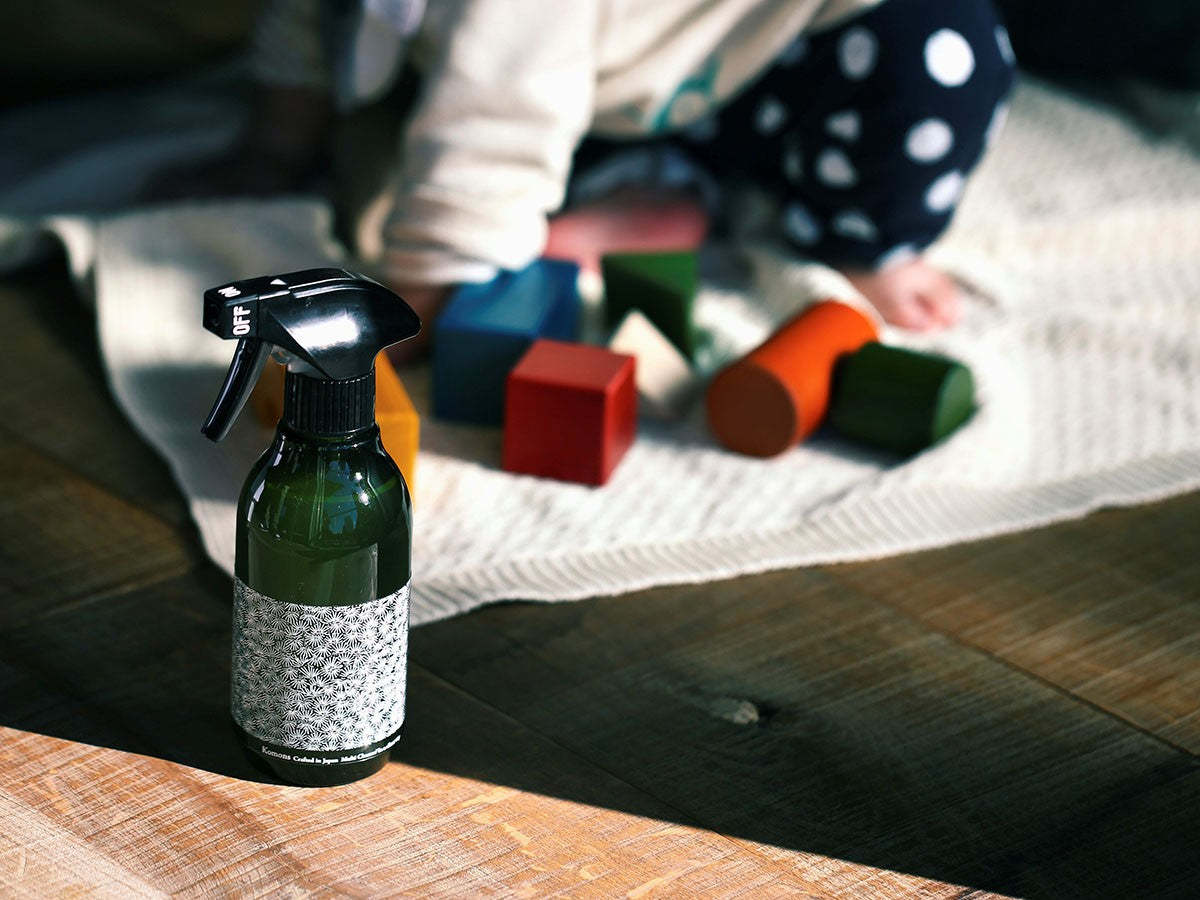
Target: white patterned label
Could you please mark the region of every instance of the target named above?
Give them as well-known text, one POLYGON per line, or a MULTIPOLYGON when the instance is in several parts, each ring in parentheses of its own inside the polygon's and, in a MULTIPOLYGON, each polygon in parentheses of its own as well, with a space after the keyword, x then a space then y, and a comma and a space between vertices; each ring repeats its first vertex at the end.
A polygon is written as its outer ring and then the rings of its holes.
POLYGON ((294 749, 325 752, 367 747, 396 733, 404 720, 409 597, 408 584, 392 594, 365 603, 345 606, 311 606, 275 600, 234 579, 232 714, 243 730, 262 741, 294 749))

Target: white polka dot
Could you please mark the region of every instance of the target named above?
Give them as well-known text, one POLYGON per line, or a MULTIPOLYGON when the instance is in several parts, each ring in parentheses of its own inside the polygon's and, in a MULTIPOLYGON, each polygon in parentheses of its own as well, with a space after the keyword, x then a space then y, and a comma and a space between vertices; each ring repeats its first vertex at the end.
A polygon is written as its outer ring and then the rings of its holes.
POLYGON ((890 249, 877 259, 875 265, 876 269, 884 269, 896 266, 913 260, 920 254, 916 245, 909 243, 904 243, 890 249))
POLYGON ((815 163, 815 169, 818 179, 828 186, 841 188, 853 186, 858 180, 858 175, 853 165, 847 155, 839 149, 829 148, 822 151, 818 156, 815 163))
POLYGON ((776 132, 782 127, 788 116, 788 109, 781 101, 774 97, 766 97, 760 102, 755 115, 755 126, 761 134, 772 134, 776 132))
POLYGON ((950 29, 941 29, 933 34, 926 42, 924 52, 926 69, 937 82, 949 87, 961 86, 969 79, 974 70, 974 54, 968 42, 957 32, 950 29))
POLYGON ((926 163, 936 162, 947 154, 953 145, 954 135, 949 125, 941 119, 929 118, 919 122, 910 129, 905 140, 905 149, 910 158, 917 162, 926 163))
POLYGON ((878 41, 870 31, 862 27, 855 27, 848 30, 840 39, 837 50, 840 68, 845 77, 851 80, 858 81, 866 78, 874 69, 878 54, 878 41))
POLYGON ((951 210, 958 201, 965 186, 965 178, 961 172, 954 170, 941 176, 933 182, 927 190, 925 196, 925 201, 927 208, 936 213, 942 213, 951 210))
POLYGON ((823 231, 820 223, 812 213, 801 203, 791 203, 785 211, 783 226, 786 233, 791 239, 804 246, 812 246, 818 243, 822 237, 823 231))
POLYGON ((789 142, 784 151, 783 166, 785 177, 794 184, 803 180, 804 166, 802 150, 795 142, 789 142))
POLYGON ((835 216, 832 223, 833 230, 841 236, 866 242, 874 241, 878 235, 878 230, 874 222, 864 213, 858 210, 844 210, 835 216))
POLYGON ((1010 37, 1004 26, 998 25, 995 30, 995 36, 1002 57, 1009 66, 1016 65, 1016 56, 1012 46, 1010 37))
POLYGON ((1008 117, 1009 111, 1009 105, 1005 102, 998 104, 988 125, 985 134, 985 142, 988 147, 992 146, 997 140, 1002 132, 1008 117))
POLYGON ((845 141, 852 143, 857 140, 861 132, 861 118, 857 111, 851 110, 845 110, 829 116, 826 120, 825 126, 828 133, 845 141))
POLYGON ((779 61, 782 65, 789 66, 793 66, 800 62, 808 55, 809 45, 807 38, 801 35, 789 45, 779 56, 779 61))

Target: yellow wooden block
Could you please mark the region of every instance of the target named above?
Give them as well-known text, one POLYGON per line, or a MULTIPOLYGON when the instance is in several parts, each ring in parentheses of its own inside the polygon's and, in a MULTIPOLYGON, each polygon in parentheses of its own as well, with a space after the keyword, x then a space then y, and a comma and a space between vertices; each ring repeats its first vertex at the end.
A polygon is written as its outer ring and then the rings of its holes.
POLYGON ((402 472, 411 492, 415 494, 415 479, 419 442, 420 418, 408 394, 385 353, 380 353, 376 360, 376 418, 380 428, 383 444, 402 472))
POLYGON ((259 422, 268 428, 274 428, 282 417, 283 409, 283 393, 286 368, 273 359, 269 358, 251 395, 250 404, 259 422))
MULTIPOLYGON (((385 354, 380 354, 376 360, 376 416, 385 448, 400 468, 411 492, 415 492, 416 463, 419 445, 419 416, 395 370, 385 354)), ((274 428, 282 416, 285 367, 272 359, 268 361, 251 396, 250 403, 258 420, 266 427, 274 428)))

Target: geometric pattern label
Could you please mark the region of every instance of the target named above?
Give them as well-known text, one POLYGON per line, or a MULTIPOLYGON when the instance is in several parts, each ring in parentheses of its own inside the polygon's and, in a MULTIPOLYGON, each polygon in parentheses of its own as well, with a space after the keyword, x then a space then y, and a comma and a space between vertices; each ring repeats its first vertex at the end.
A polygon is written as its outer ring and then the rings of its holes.
POLYGON ((235 578, 233 627, 232 716, 243 730, 261 740, 285 747, 313 751, 337 751, 368 746, 395 733, 404 721, 409 599, 409 585, 376 600, 350 606, 311 606, 274 600, 235 578))

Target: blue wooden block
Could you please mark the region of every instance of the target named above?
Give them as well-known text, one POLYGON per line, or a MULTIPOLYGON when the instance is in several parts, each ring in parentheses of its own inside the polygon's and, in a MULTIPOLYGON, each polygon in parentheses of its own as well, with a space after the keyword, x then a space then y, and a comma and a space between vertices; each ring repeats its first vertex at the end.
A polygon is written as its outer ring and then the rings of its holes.
POLYGON ((433 414, 440 419, 486 425, 502 425, 506 377, 535 339, 544 338, 572 341, 576 338, 579 317, 578 266, 570 262, 541 259, 521 271, 500 273, 491 283, 461 286, 450 298, 435 325, 433 345, 433 414))

